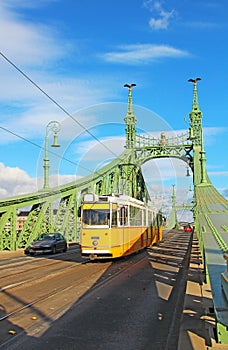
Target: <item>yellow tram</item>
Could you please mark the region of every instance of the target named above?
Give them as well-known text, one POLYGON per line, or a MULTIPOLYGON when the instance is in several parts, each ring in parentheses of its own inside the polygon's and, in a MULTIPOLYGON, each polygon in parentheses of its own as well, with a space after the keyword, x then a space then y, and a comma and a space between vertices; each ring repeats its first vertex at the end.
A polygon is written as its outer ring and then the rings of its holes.
POLYGON ((82 257, 88 257, 92 260, 105 258, 110 259, 129 255, 133 253, 141 250, 161 240, 162 238, 162 214, 155 209, 147 207, 143 202, 131 197, 122 195, 105 195, 99 196, 89 193, 84 195, 81 211, 82 226, 81 231, 80 247, 82 257))

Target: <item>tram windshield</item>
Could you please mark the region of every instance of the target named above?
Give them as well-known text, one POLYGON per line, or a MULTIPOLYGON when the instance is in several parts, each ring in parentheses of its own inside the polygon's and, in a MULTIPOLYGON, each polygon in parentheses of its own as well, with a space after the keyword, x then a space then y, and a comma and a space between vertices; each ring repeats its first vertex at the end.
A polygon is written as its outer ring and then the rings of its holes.
POLYGON ((83 224, 87 226, 108 225, 109 225, 110 221, 110 213, 109 209, 87 209, 83 211, 83 215, 82 220, 83 224))

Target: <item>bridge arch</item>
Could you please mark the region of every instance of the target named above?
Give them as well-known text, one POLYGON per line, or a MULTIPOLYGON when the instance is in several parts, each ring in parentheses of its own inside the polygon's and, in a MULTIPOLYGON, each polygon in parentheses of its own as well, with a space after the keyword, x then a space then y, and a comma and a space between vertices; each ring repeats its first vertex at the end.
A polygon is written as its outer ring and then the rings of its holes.
POLYGON ((143 160, 141 170, 150 194, 152 202, 154 202, 157 208, 160 208, 167 219, 166 229, 170 229, 178 226, 179 221, 184 217, 193 222, 193 193, 194 195, 193 186, 193 174, 189 165, 188 159, 184 157, 172 157, 162 156, 160 157, 155 157, 143 160), (175 201, 173 201, 173 195, 172 188, 175 185, 175 201))
POLYGON ((82 178, 67 184, 29 194, 7 199, 0 201, 0 211, 1 215, 0 228, 3 238, 0 249, 12 249, 25 246, 31 241, 38 232, 45 230, 49 227, 64 232, 70 242, 78 239, 78 228, 80 228, 80 220, 77 214, 81 199, 84 192, 95 192, 96 194, 119 193, 123 193, 137 198, 146 202, 151 199, 142 173, 142 165, 152 159, 165 158, 178 158, 186 162, 193 172, 195 178, 200 180, 201 174, 200 175, 199 157, 195 160, 194 147, 201 147, 197 155, 204 155, 200 141, 202 140, 202 130, 199 137, 199 127, 201 127, 201 122, 199 125, 199 116, 201 116, 198 106, 198 98, 196 98, 196 84, 194 84, 194 98, 193 108, 189 118, 191 119, 190 129, 180 135, 167 135, 163 132, 157 137, 152 137, 145 134, 137 134, 136 129, 136 124, 137 120, 134 111, 132 99, 132 90, 136 84, 126 84, 128 91, 128 97, 127 112, 124 119, 125 123, 125 149, 121 154, 106 165, 90 174, 82 178), (27 223, 20 232, 17 231, 16 218, 18 210, 31 205, 31 209, 28 215, 27 223), (59 205, 54 216, 52 215, 53 209, 53 204, 59 201, 59 205))

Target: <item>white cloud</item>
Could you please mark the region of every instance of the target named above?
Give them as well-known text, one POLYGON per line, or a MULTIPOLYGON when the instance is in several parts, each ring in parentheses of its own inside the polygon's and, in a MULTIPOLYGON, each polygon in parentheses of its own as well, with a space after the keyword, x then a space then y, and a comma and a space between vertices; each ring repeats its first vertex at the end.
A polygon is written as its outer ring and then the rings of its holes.
POLYGON ((203 131, 204 135, 209 136, 213 136, 223 133, 227 133, 228 128, 224 127, 203 127, 203 131))
MULTIPOLYGON (((58 76, 59 72, 53 69, 59 59, 66 59, 65 55, 72 54, 71 50, 66 49, 67 44, 56 31, 57 29, 50 26, 30 22, 18 11, 22 7, 40 6, 45 4, 45 0, 35 4, 32 0, 22 2, 15 0, 6 3, 0 0, 0 43, 2 52, 18 66, 36 83, 65 109, 71 113, 104 100, 104 96, 109 97, 111 89, 113 94, 113 86, 101 84, 101 80, 91 77, 78 78, 58 76)), ((43 137, 46 125, 51 119, 60 121, 66 118, 66 114, 16 70, 0 55, 0 74, 3 82, 0 86, 0 98, 6 108, 2 107, 1 124, 10 130, 30 140, 36 137, 43 137)), ((146 44, 144 45, 132 45, 121 47, 119 52, 113 53, 108 53, 103 57, 108 61, 120 61, 126 63, 144 63, 160 57, 177 57, 187 55, 186 52, 171 47, 146 44)), ((1 144, 15 141, 15 137, 5 132, 0 140, 1 144)), ((77 119, 87 126, 85 118, 80 119, 80 114, 77 114, 77 119)), ((106 77, 108 82, 110 77, 106 77)))
POLYGON ((118 50, 116 51, 109 52, 103 55, 104 59, 109 62, 116 62, 124 64, 144 64, 156 60, 160 58, 176 58, 188 56, 190 54, 186 51, 178 49, 177 48, 165 45, 141 44, 136 44, 134 45, 127 45, 118 47, 118 50))
POLYGON ((43 24, 34 24, 30 23, 23 18, 21 14, 17 13, 18 7, 8 6, 4 2, 0 1, 0 34, 1 52, 15 60, 18 64, 32 67, 35 65, 40 67, 47 65, 47 63, 64 55, 65 48, 55 42, 53 29, 43 24))
MULTIPOLYGON (((23 170, 17 167, 12 167, 6 166, 2 163, 0 163, 0 197, 1 199, 28 193, 32 193, 36 192, 42 188, 44 182, 43 178, 32 178, 23 170)), ((50 175, 49 180, 49 187, 56 187, 61 185, 66 184, 80 178, 75 175, 59 175, 53 174, 55 175, 50 175)))
POLYGON ((162 12, 161 14, 161 18, 151 18, 149 22, 150 27, 153 29, 158 30, 163 29, 167 29, 169 25, 169 21, 173 16, 173 11, 169 12, 162 12))
POLYGON ((155 15, 156 13, 156 17, 151 17, 150 21, 149 22, 150 27, 154 30, 167 29, 169 26, 171 19, 175 17, 176 13, 176 11, 175 10, 167 11, 164 10, 161 4, 161 1, 146 0, 145 2, 144 0, 144 5, 149 11, 154 13, 155 15))
MULTIPOLYGON (((65 60, 73 54, 71 44, 63 38, 61 34, 52 24, 32 23, 27 20, 19 10, 23 7, 32 7, 44 5, 47 0, 37 2, 29 1, 22 2, 15 0, 7 2, 0 0, 0 74, 2 83, 0 87, 1 113, 1 123, 4 127, 30 139, 35 135, 39 137, 43 135, 47 123, 51 120, 62 120, 66 118, 66 113, 56 105, 21 73, 17 68, 27 76, 53 99, 67 111, 71 114, 83 107, 87 107, 97 102, 101 102, 104 96, 109 96, 109 91, 104 92, 104 87, 100 88, 98 79, 94 79, 90 76, 81 79, 77 74, 77 80, 69 70, 69 78, 66 71, 64 76, 59 75, 60 67, 59 60, 65 60), (93 79, 93 85, 90 84, 93 79)), ((5 143, 11 140, 16 140, 9 134, 5 133, 1 139, 1 143, 5 143)), ((77 58, 74 52, 74 63, 77 58)), ((75 44, 74 51, 79 48, 75 44)))
POLYGON ((100 138, 100 142, 97 142, 96 140, 81 142, 75 151, 82 156, 88 161, 89 160, 97 160, 102 159, 106 156, 110 158, 110 156, 116 156, 116 157, 121 153, 123 152, 125 143, 125 137, 120 137, 116 136, 109 138, 111 137, 100 138))
POLYGON ((5 197, 14 196, 24 193, 33 192, 37 191, 37 186, 36 179, 34 179, 30 178, 26 172, 21 169, 17 167, 10 167, 6 166, 2 163, 0 163, 0 190, 1 198, 5 197))

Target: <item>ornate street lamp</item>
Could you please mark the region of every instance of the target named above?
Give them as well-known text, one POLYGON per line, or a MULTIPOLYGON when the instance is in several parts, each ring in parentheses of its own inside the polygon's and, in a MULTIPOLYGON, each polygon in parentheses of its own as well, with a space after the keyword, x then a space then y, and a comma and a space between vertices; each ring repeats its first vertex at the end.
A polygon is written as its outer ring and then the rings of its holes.
POLYGON ((44 184, 43 189, 49 189, 49 167, 50 169, 48 154, 48 134, 51 130, 54 135, 54 140, 52 145, 50 146, 55 147, 60 147, 60 145, 58 143, 58 135, 57 135, 60 130, 60 123, 56 121, 51 121, 47 124, 46 128, 45 143, 45 155, 43 169, 44 167, 44 184))

